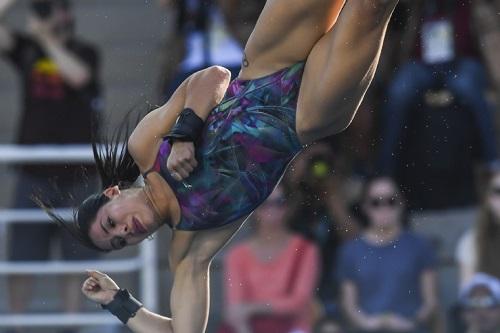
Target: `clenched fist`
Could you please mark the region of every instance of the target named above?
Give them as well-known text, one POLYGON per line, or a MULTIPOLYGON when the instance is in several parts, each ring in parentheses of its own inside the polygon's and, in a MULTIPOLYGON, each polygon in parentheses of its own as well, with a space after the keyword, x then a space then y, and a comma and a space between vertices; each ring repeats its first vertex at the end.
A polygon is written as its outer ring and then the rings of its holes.
POLYGON ((177 141, 173 143, 170 154, 167 161, 167 168, 174 179, 180 181, 188 177, 191 172, 195 169, 198 164, 195 158, 195 148, 193 142, 187 142, 177 141))
POLYGON ((98 271, 88 270, 87 272, 89 277, 85 280, 82 286, 82 291, 85 296, 89 299, 97 303, 104 305, 110 303, 113 299, 115 295, 119 290, 118 286, 110 277, 105 274, 98 271))

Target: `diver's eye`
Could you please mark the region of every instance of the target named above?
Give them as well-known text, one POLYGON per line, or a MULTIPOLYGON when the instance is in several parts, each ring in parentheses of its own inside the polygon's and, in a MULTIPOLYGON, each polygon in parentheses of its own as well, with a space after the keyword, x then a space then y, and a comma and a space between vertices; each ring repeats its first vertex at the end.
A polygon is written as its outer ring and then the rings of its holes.
POLYGON ((108 217, 108 225, 111 227, 115 227, 116 224, 115 223, 112 219, 108 217))

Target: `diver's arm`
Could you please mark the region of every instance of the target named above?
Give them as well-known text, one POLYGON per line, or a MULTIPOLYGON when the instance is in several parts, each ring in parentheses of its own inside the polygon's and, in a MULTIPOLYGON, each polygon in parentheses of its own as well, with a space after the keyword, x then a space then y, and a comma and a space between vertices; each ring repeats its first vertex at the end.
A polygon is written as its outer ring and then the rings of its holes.
POLYGON ((196 333, 205 332, 208 316, 209 293, 208 264, 203 264, 185 259, 176 266, 174 283, 171 294, 172 319, 167 317, 161 316, 148 310, 143 307, 137 312, 135 316, 129 319, 126 326, 135 333, 172 333, 176 332, 187 333, 196 333))
POLYGON ((230 81, 230 72, 225 68, 218 66, 213 66, 195 73, 185 80, 178 88, 167 103, 151 112, 142 119, 132 133, 128 141, 128 148, 135 161, 143 173, 154 164, 159 146, 171 129, 180 113, 186 108, 191 108, 202 120, 206 120, 211 110, 221 102, 223 98, 230 81))
POLYGON ((127 327, 135 333, 174 333, 174 331, 171 319, 167 317, 161 316, 146 309, 142 307, 133 318, 130 318, 127 323, 127 327))
MULTIPOLYGON (((118 285, 108 276, 106 274, 96 271, 88 271, 88 277, 82 285, 82 292, 88 299, 100 304, 109 304, 114 298, 119 289, 118 285)), ((133 317, 129 318, 126 324, 134 333, 173 333, 172 320, 169 318, 159 315, 141 307, 133 317)))

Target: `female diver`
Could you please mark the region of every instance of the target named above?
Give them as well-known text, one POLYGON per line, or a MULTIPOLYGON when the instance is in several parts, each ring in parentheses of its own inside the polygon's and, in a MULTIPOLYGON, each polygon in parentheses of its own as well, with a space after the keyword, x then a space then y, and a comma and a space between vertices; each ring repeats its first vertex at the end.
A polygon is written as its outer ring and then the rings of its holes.
POLYGON ((100 151, 94 146, 94 153, 105 191, 87 198, 76 211, 74 224, 67 223, 47 209, 52 218, 63 225, 88 246, 105 251, 114 250, 139 243, 166 223, 174 229, 168 262, 175 279, 171 295, 171 319, 146 310, 126 290, 120 290, 107 275, 92 270, 82 287, 83 293, 92 300, 105 306, 134 332, 170 332, 195 333, 204 332, 208 318, 209 296, 209 266, 214 256, 229 240, 255 208, 266 199, 280 179, 288 163, 305 145, 343 130, 349 125, 374 75, 388 22, 398 0, 268 0, 246 45, 242 68, 238 78, 230 83, 228 71, 220 67, 211 67, 194 74, 182 83, 166 104, 151 112, 140 121, 128 139, 128 151, 119 150, 116 145, 100 151), (125 188, 124 184, 135 180, 141 171, 145 186, 125 188))

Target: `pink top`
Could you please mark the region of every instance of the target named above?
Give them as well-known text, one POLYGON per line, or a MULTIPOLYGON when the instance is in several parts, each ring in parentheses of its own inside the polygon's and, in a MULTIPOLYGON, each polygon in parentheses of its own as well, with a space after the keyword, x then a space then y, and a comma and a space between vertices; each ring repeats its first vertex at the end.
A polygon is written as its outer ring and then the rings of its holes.
POLYGON ((226 297, 226 306, 241 303, 258 303, 269 304, 273 311, 282 314, 290 314, 296 318, 296 328, 310 333, 312 325, 308 310, 313 298, 319 273, 319 254, 315 245, 299 236, 293 236, 286 248, 273 259, 265 262, 259 260, 255 255, 248 241, 233 248, 228 254, 225 265, 226 271, 226 281, 225 285, 226 297), (300 258, 296 257, 299 249, 303 251, 300 258), (292 271, 296 271, 296 276, 291 278, 292 271), (294 285, 289 288, 292 280, 294 285), (297 258, 301 261, 296 263, 297 258))

